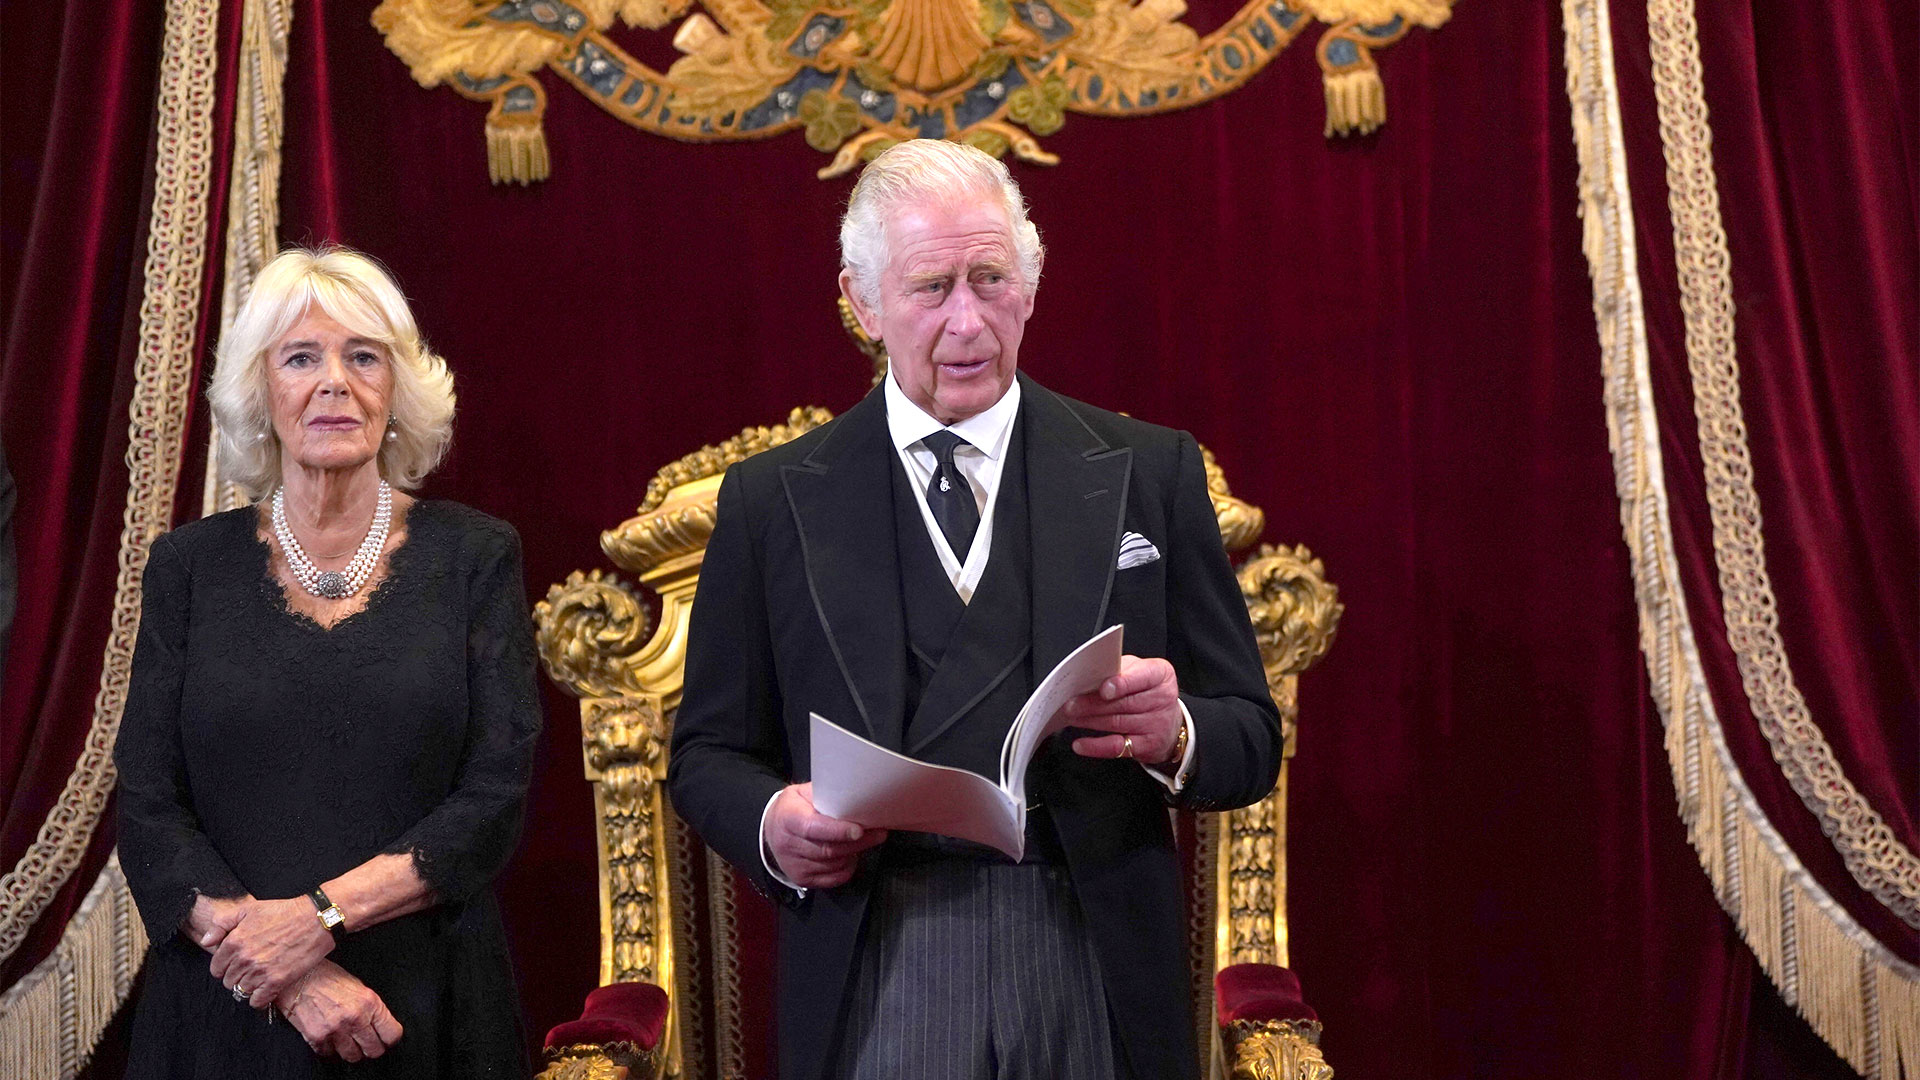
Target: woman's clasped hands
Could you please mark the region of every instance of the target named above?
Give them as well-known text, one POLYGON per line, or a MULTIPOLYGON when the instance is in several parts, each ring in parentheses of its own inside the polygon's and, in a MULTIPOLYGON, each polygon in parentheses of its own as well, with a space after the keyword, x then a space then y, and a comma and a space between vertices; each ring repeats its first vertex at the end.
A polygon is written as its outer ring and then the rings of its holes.
POLYGON ((353 1062, 379 1057, 400 1038, 404 1029, 377 994, 345 969, 325 959, 335 941, 317 918, 312 903, 302 896, 283 900, 221 899, 198 896, 187 920, 187 932, 199 946, 212 954, 209 971, 233 993, 245 993, 252 1008, 276 1006, 316 1052, 353 1062))

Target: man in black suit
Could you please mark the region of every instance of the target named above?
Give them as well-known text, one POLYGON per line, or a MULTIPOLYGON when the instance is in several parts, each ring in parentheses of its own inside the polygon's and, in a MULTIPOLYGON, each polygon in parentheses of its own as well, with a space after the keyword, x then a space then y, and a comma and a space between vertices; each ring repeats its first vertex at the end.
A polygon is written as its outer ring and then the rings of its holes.
POLYGON ((871 162, 854 190, 842 229, 842 290, 866 331, 886 346, 891 370, 882 385, 832 423, 733 467, 724 479, 696 602, 668 782, 674 805, 710 846, 781 903, 778 1010, 780 1077, 1168 1078, 1196 1075, 1180 873, 1166 806, 1218 809, 1250 804, 1271 790, 1281 758, 1281 733, 1242 600, 1224 554, 1193 438, 1064 398, 1017 373, 1018 344, 1033 307, 1042 251, 1020 195, 1000 161, 959 143, 912 140, 871 162), (1118 675, 1069 705, 1078 733, 1049 741, 1030 768, 1027 857, 1019 863, 969 843, 923 834, 887 834, 818 814, 810 802, 808 716, 814 711, 905 755, 998 777, 999 748, 1012 719, 1039 679, 1090 635, 1123 622, 1128 654, 1118 675))

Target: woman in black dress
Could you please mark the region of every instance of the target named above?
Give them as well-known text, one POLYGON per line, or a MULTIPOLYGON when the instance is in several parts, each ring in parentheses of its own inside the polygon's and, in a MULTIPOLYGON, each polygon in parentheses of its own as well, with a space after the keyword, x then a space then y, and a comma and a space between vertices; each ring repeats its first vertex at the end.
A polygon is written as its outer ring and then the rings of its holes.
POLYGON ((221 347, 211 394, 223 471, 260 502, 185 525, 153 542, 129 693, 117 748, 120 857, 152 942, 132 1034, 130 1077, 524 1077, 528 1071, 510 962, 490 884, 515 846, 540 720, 517 534, 508 525, 450 501, 416 501, 405 494, 440 460, 449 439, 454 397, 445 362, 426 350, 400 291, 377 265, 353 252, 287 250, 265 268, 221 347))

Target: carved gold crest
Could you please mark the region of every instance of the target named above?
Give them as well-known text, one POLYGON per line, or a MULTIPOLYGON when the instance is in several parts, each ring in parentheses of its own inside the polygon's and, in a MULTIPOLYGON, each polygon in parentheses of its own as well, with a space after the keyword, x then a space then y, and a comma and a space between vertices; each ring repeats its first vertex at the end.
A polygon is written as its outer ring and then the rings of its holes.
POLYGON ((949 138, 1042 165, 1059 161, 1037 141, 1062 129, 1067 112, 1107 116, 1143 115, 1194 106, 1244 85, 1314 20, 1330 24, 1316 48, 1326 87, 1327 135, 1373 132, 1385 119, 1385 95, 1371 52, 1400 39, 1414 25, 1435 28, 1447 21, 1453 0, 1250 0, 1222 26, 1203 37, 1185 23, 1183 0, 700 0, 611 0, 383 0, 371 21, 424 88, 444 84, 491 107, 486 122, 490 170, 495 183, 544 179, 550 167, 542 124, 546 95, 533 73, 547 66, 605 110, 640 130, 695 142, 760 139, 803 128, 808 144, 834 157, 818 176, 839 176, 898 141, 918 137, 949 138), (632 28, 662 29, 677 21, 671 42, 682 55, 663 75, 632 58, 605 34, 617 18, 632 28))

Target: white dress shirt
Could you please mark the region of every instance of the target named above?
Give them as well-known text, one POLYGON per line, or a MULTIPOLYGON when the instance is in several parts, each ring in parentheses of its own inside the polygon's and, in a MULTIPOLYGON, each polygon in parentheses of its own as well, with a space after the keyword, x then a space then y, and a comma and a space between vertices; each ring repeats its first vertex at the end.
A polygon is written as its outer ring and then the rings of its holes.
MULTIPOLYGON (((983 575, 990 554, 994 515, 1001 486, 1000 482, 1023 390, 1016 379, 999 400, 982 412, 946 426, 909 399, 889 369, 883 385, 890 438, 906 471, 923 521, 942 566, 963 603, 970 603, 983 575), (955 466, 972 489, 981 519, 968 553, 955 553, 929 507, 926 495, 938 464, 935 454, 921 440, 943 428, 961 437, 967 445, 955 447, 955 466)), ((1141 763, 1146 772, 1177 795, 1189 775, 1196 743, 1191 716, 1183 702, 1179 703, 1187 735, 1186 751, 1173 776, 1141 763)), ((806 888, 794 884, 778 868, 765 839, 768 817, 779 792, 764 807, 761 826, 763 864, 774 879, 804 895, 806 888)))

